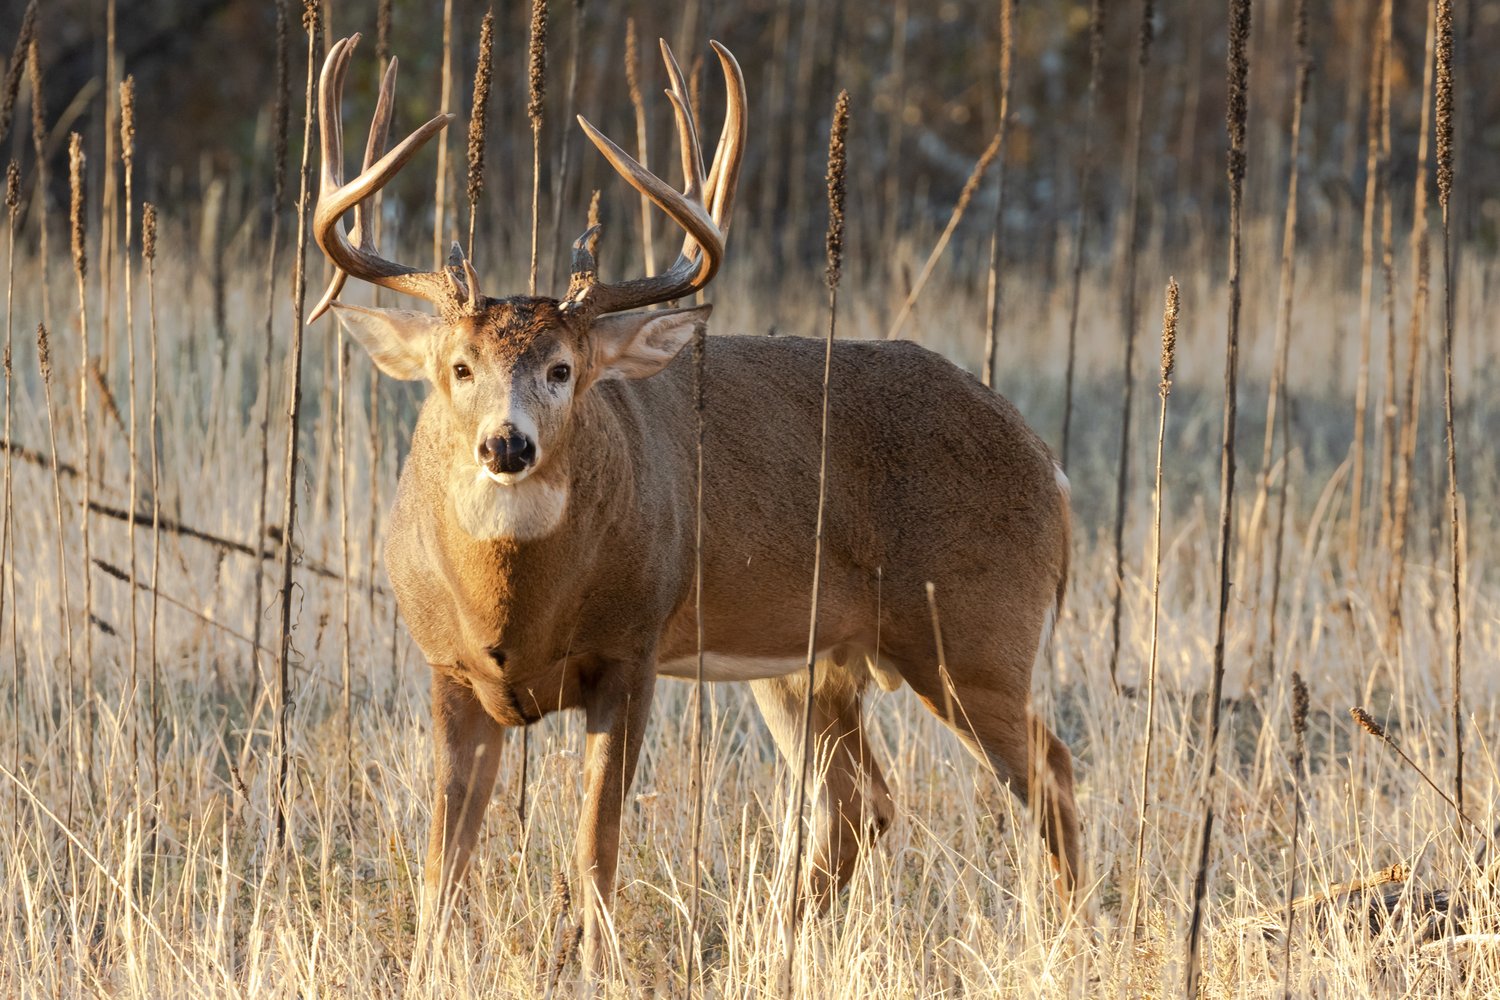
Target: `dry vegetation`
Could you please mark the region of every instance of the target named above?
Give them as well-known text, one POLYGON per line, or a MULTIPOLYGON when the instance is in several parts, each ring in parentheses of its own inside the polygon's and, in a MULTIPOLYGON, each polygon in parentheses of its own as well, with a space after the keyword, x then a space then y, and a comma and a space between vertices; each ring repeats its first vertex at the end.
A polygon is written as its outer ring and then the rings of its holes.
MULTIPOLYGON (((1072 919, 1058 910, 1028 817, 908 692, 865 698, 899 817, 827 917, 807 922, 793 940, 796 994, 821 997, 1182 995, 1200 826, 1209 801, 1216 812, 1203 919, 1201 996, 1489 996, 1500 994, 1500 869, 1491 842, 1500 817, 1500 529, 1490 328, 1500 304, 1495 260, 1478 245, 1453 243, 1452 415, 1462 558, 1464 817, 1454 807, 1453 595, 1443 357, 1446 251, 1426 293, 1417 239, 1394 247, 1398 283, 1383 306, 1359 280, 1358 207, 1296 254, 1295 316, 1280 302, 1284 168, 1251 155, 1249 210, 1243 235, 1238 506, 1234 507, 1218 774, 1204 793, 1219 581, 1217 521, 1226 245, 1221 227, 1197 222, 1175 243, 1142 229, 1135 350, 1150 359, 1160 290, 1174 274, 1181 287, 1169 410, 1156 365, 1138 361, 1119 542, 1114 521, 1121 427, 1121 286, 1114 254, 1082 255, 1070 471, 1078 526, 1069 599, 1035 694, 1076 756, 1088 879, 1072 919), (1279 443, 1258 466, 1279 320, 1290 329, 1279 443), (1370 405, 1362 523, 1350 527, 1351 442, 1360 392, 1370 405), (1362 307, 1401 336, 1358 357, 1362 307), (1309 685, 1304 758, 1294 737, 1294 671, 1309 685), (1152 755, 1142 788, 1149 666, 1155 664, 1152 755), (1152 481, 1162 426, 1160 536, 1152 481), (1363 732, 1352 707, 1367 708, 1386 739, 1363 732), (1409 526, 1396 535, 1397 493, 1409 494, 1409 526), (1357 889, 1395 866, 1404 881, 1357 889)), ((287 503, 284 487, 293 214, 281 219, 279 259, 264 217, 231 228, 212 185, 141 230, 141 207, 94 179, 76 286, 57 213, 44 217, 27 166, 8 203, 6 550, 0 596, 0 996, 571 996, 576 922, 566 891, 580 791, 581 720, 554 716, 532 728, 526 769, 513 738, 454 935, 433 968, 410 974, 428 804, 427 668, 403 632, 380 568, 378 541, 419 392, 373 378, 362 355, 343 366, 330 320, 306 332, 290 607, 286 844, 276 844, 281 530, 255 528, 287 503), (270 414, 269 499, 261 501, 262 414, 270 414), (37 329, 48 318, 50 384, 44 384, 37 329), (130 204, 135 228, 99 223, 130 204), (267 318, 267 253, 278 275, 267 318)), ((795 788, 745 690, 721 685, 707 692, 701 843, 695 836, 692 687, 663 681, 624 827, 614 987, 627 995, 686 991, 689 946, 700 953, 704 996, 776 996, 785 953, 795 788)), ((950 238, 902 331, 977 372, 985 353, 987 210, 919 218, 886 243, 860 204, 878 185, 850 158, 849 254, 838 293, 840 336, 883 336, 939 240, 950 238)), ((994 382, 1054 444, 1063 427, 1071 274, 1008 247, 994 382)), ((819 335, 828 321, 821 272, 785 273, 777 223, 746 202, 715 292, 715 331, 819 335)), ((513 208, 511 232, 477 232, 486 288, 522 291, 534 273, 525 209, 513 208)), ((636 203, 615 184, 603 197, 618 259, 642 245, 636 203)), ((381 224, 418 259, 433 237, 426 208, 388 204, 381 224)), ((151 116, 134 117, 134 163, 151 158, 151 116)), ((494 94, 524 141, 523 90, 494 94)), ((520 157, 504 164, 518 190, 532 188, 520 157)), ((1410 174, 1383 194, 1409 206, 1410 174)), ((856 101, 851 136, 868 120, 856 101)))

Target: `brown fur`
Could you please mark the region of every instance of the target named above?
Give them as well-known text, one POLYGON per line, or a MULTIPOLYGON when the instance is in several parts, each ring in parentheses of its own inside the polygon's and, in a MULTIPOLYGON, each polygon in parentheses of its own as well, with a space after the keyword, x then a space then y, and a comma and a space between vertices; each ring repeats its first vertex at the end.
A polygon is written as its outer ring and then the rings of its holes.
MULTIPOLYGON (((559 709, 583 708, 587 716, 586 807, 576 849, 580 871, 605 907, 614 890, 621 806, 634 768, 659 664, 695 656, 693 370, 685 353, 649 379, 598 382, 589 331, 573 329, 551 300, 496 303, 456 334, 503 365, 522 366, 562 344, 581 360, 577 390, 564 423, 533 474, 569 484, 570 497, 558 528, 535 541, 475 540, 458 527, 446 486, 454 462, 472 462, 473 435, 460 427, 441 376, 422 412, 402 476, 386 549, 388 571, 410 631, 434 668, 436 796, 427 878, 433 900, 442 900, 467 862, 493 782, 500 727, 525 724, 559 709)), ((835 655, 821 663, 814 724, 821 758, 828 761, 811 891, 820 903, 848 878, 862 845, 889 825, 895 811, 860 724, 861 655, 877 655, 1011 788, 1027 799, 1036 769, 1046 792, 1032 799, 1066 894, 1080 868, 1070 755, 1030 709, 1031 674, 1048 618, 1066 587, 1070 515, 1051 454, 1012 405, 942 358, 911 343, 840 341, 834 346, 819 647, 835 655), (932 582, 941 619, 946 677, 939 670, 926 592, 932 582)), ((710 337, 705 352, 703 605, 705 646, 713 654, 794 661, 805 654, 817 499, 823 344, 806 338, 710 337)), ((782 750, 795 760, 804 682, 795 675, 754 681, 755 694, 782 750)), ((586 947, 595 955, 601 926, 590 906, 586 947)))

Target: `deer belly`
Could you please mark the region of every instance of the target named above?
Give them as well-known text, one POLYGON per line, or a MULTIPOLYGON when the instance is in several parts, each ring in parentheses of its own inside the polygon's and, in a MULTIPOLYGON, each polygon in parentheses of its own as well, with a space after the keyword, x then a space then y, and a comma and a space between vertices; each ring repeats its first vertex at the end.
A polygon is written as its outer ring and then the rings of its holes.
MULTIPOLYGON (((777 657, 751 656, 705 652, 703 665, 704 679, 711 682, 728 682, 756 680, 782 676, 803 670, 806 666, 805 656, 777 657)), ((658 673, 664 676, 685 679, 696 678, 697 662, 696 654, 663 662, 658 665, 658 673)))

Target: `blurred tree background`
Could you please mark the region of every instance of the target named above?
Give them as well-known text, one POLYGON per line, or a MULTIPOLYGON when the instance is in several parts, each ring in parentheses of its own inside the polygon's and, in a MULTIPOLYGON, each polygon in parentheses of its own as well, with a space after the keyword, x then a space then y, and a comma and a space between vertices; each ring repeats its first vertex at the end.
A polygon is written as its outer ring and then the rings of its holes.
MULTIPOLYGON (((634 122, 625 84, 627 18, 638 24, 652 159, 675 177, 675 153, 655 37, 671 40, 685 68, 700 66, 710 36, 734 50, 748 75, 752 136, 742 181, 736 239, 775 248, 777 264, 820 256, 824 139, 834 95, 847 86, 853 99, 851 157, 852 253, 869 263, 879 259, 897 232, 941 225, 998 122, 999 0, 762 0, 659 3, 552 0, 543 184, 545 221, 560 197, 566 237, 577 231, 592 187, 605 190, 606 218, 634 221, 634 203, 565 115, 570 62, 577 60, 576 110, 633 149, 634 122), (565 190, 555 190, 562 143, 573 144, 565 190)), ((264 228, 270 185, 278 0, 118 0, 116 34, 120 73, 134 73, 140 101, 138 191, 172 209, 211 205, 228 238, 239 227, 264 228)), ((1054 269, 1064 263, 1080 195, 1089 72, 1090 3, 1018 0, 1012 121, 1004 147, 1007 254, 1015 264, 1054 269)), ((1224 223, 1224 4, 1162 0, 1154 5, 1154 44, 1147 78, 1142 232, 1170 244, 1210 239, 1224 223)), ((1366 163, 1364 141, 1376 0, 1314 0, 1311 5, 1315 68, 1304 139, 1303 245, 1357 248, 1366 163)), ((498 35, 484 226, 508 252, 526 242, 531 137, 525 120, 528 2, 453 0, 452 190, 460 195, 447 223, 457 233, 464 210, 462 140, 483 12, 494 6, 498 35)), ((96 175, 104 148, 106 0, 49 0, 40 6, 37 36, 49 116, 52 201, 66 204, 66 132, 83 131, 96 175)), ((1460 2, 1459 223, 1462 244, 1491 248, 1500 222, 1495 180, 1500 169, 1500 77, 1484 64, 1500 40, 1500 1, 1460 2)), ((1265 0, 1254 5, 1248 217, 1275 218, 1284 195, 1293 65, 1291 0, 1265 0)), ((1110 254, 1122 202, 1140 4, 1105 0, 1105 39, 1088 204, 1091 256, 1110 254)), ((1416 162, 1427 2, 1395 3, 1391 174, 1397 233, 1408 230, 1416 162)), ((389 45, 403 65, 395 131, 405 133, 439 108, 443 3, 394 0, 389 45)), ((345 124, 360 143, 373 97, 378 0, 325 0, 322 9, 328 35, 366 34, 351 74, 345 124)), ((295 194, 306 48, 299 3, 286 3, 292 57, 290 185, 295 194)), ((400 214, 416 228, 432 225, 432 158, 398 182, 400 214)), ((988 231, 994 196, 993 171, 960 229, 958 267, 988 231)), ((23 85, 12 132, 0 141, 29 170, 28 88, 23 85)), ((723 97, 716 67, 703 71, 705 132, 715 133, 723 97)), ((0 11, 0 53, 19 32, 25 3, 11 0, 0 11)))

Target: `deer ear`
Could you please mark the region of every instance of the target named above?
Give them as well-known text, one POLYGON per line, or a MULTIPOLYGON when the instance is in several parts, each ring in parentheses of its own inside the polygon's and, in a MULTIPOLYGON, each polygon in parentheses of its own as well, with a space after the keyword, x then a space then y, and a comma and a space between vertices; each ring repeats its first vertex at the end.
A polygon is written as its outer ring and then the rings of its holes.
POLYGON ((661 371, 680 351, 700 328, 706 325, 713 306, 703 305, 696 307, 606 315, 595 320, 590 328, 594 345, 595 377, 599 379, 641 379, 661 371))
POLYGON ((380 370, 393 378, 401 380, 418 380, 425 377, 429 344, 444 324, 436 317, 410 310, 394 309, 376 309, 334 302, 332 308, 344 328, 366 351, 380 370))

